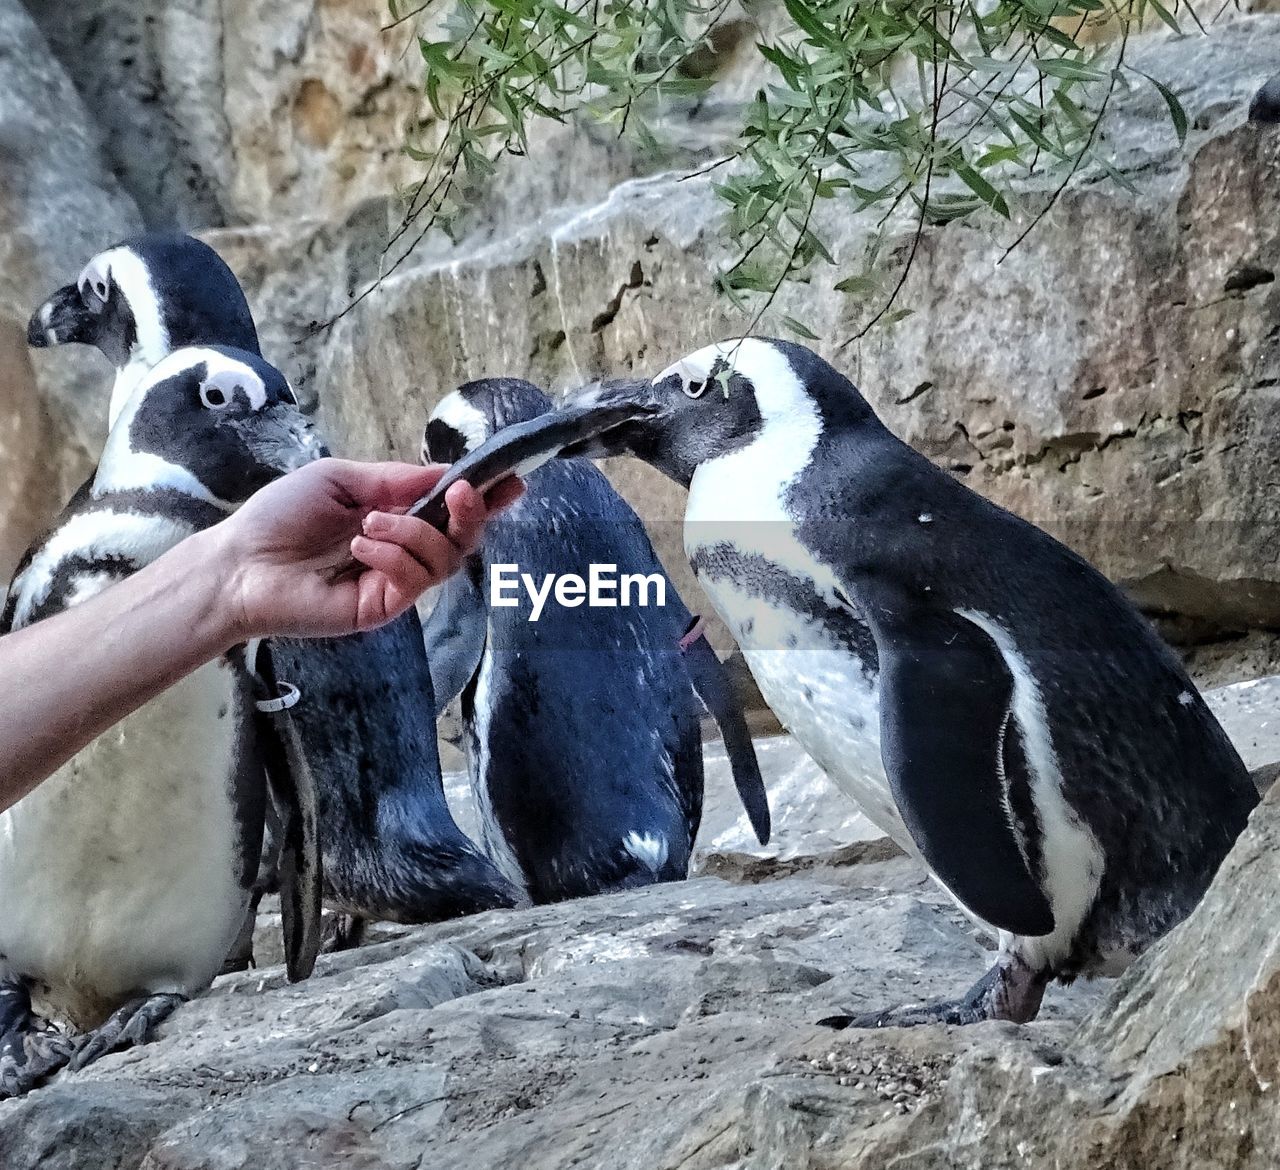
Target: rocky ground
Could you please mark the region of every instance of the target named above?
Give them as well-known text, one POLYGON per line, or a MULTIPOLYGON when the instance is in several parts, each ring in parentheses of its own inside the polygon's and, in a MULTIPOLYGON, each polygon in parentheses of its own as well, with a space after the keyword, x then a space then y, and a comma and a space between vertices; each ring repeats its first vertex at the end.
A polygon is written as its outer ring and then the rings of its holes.
MULTIPOLYGON (((761 743, 763 766, 778 810, 775 844, 761 851, 737 813, 723 757, 711 749, 708 811, 696 878, 684 883, 539 909, 492 913, 424 929, 381 928, 363 949, 322 959, 309 982, 288 986, 278 965, 227 977, 165 1024, 154 1042, 0 1106, 0 1165, 7 1170, 184 1170, 477 1167, 724 1170, 975 1167, 1271 1167, 1280 1149, 1272 1090, 1280 1060, 1280 963, 1271 922, 1280 892, 1280 807, 1265 803, 1199 912, 1124 980, 1052 989, 1035 1024, 841 1034, 815 1026, 821 1015, 958 992, 984 970, 990 944, 917 867, 868 827, 788 739, 761 743)), ((1213 703, 1253 766, 1280 758, 1280 679, 1216 692, 1213 703)), ((264 914, 257 943, 261 961, 278 949, 276 921, 264 914)), ((449 791, 465 821, 465 794, 456 775, 449 791)))

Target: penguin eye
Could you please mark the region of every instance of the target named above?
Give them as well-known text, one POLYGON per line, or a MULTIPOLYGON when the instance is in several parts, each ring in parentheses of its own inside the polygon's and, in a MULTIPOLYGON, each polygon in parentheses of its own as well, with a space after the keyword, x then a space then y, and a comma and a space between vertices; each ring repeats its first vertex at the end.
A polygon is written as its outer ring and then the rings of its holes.
MULTIPOLYGON (((228 400, 225 391, 216 385, 204 384, 200 390, 201 401, 208 408, 218 409, 226 405, 228 400)), ((236 391, 243 388, 235 387, 236 391)))

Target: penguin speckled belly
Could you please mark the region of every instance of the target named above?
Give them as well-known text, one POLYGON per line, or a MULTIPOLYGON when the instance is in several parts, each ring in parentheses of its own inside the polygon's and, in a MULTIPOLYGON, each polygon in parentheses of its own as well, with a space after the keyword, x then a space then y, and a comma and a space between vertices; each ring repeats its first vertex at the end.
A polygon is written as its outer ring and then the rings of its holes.
MULTIPOLYGON (((528 475, 526 493, 510 511, 489 524, 481 549, 448 585, 425 627, 438 703, 461 692, 472 787, 482 814, 486 846, 510 878, 524 885, 538 903, 685 878, 702 810, 703 766, 698 695, 722 726, 736 781, 760 841, 769 839, 768 805, 751 741, 723 668, 704 638, 681 639, 694 621, 665 575, 639 519, 597 469, 582 461, 547 464, 528 475), (519 606, 492 605, 488 595, 491 566, 514 565, 540 583, 550 574, 574 572, 587 579, 592 564, 614 566, 618 572, 662 577, 666 605, 564 608, 551 599, 533 622, 527 597, 519 606)), ((440 402, 427 425, 424 454, 452 463, 504 427, 543 415, 553 404, 536 386, 505 377, 469 383, 440 402)))
MULTIPOLYGON (((0 1098, 26 1091, 67 1061, 76 1069, 111 1051, 145 1040, 148 1030, 183 1000, 202 991, 217 974, 246 914, 263 839, 264 775, 249 675, 241 648, 196 670, 85 747, 40 786, 0 816, 0 1098), (77 1040, 39 1023, 36 1012, 88 1033, 77 1040)), ((6 603, 6 624, 19 628, 77 604, 140 569, 186 537, 219 521, 267 481, 318 456, 321 449, 282 375, 255 355, 225 348, 179 350, 159 364, 120 408, 95 477, 59 519, 6 603)), ((271 777, 277 801, 298 788, 277 773, 271 777)), ((318 941, 318 900, 311 921, 299 924, 308 937, 318 941)), ((289 840, 290 851, 310 844, 289 840)))
MULTIPOLYGON (((297 685, 303 697, 292 713, 319 792, 327 901, 352 915, 418 924, 515 903, 516 892, 452 820, 443 793, 428 671, 418 615, 412 610, 381 629, 349 637, 310 642, 275 640, 272 655, 281 677, 297 685)), ((56 291, 31 319, 27 340, 35 347, 77 342, 96 346, 118 369, 109 412, 113 421, 139 378, 176 347, 205 344, 229 345, 258 354, 258 338, 249 307, 235 276, 212 248, 189 236, 149 233, 91 258, 76 283, 56 291)), ((233 958, 243 965, 252 930, 250 922, 233 958)))
POLYGON ((645 407, 647 414, 560 453, 564 455, 633 453, 689 488, 684 543, 700 581, 737 638, 762 692, 784 725, 882 829, 919 854, 960 905, 1001 934, 997 963, 961 1001, 903 1008, 853 1021, 863 1024, 1034 1018, 1049 980, 1116 971, 1192 911, 1258 800, 1243 764, 1173 654, 1118 589, 1067 547, 968 489, 891 434, 851 383, 816 355, 794 343, 746 339, 700 349, 649 381, 606 383, 575 396, 570 407, 645 407))

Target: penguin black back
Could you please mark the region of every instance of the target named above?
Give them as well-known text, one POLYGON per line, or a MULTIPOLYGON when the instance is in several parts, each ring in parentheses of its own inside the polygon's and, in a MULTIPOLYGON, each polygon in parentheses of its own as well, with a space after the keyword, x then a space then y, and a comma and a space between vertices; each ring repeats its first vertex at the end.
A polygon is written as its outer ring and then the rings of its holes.
MULTIPOLYGON (((584 461, 550 463, 529 474, 525 496, 488 526, 481 550, 467 566, 467 584, 448 591, 427 625, 434 674, 453 673, 440 687, 444 698, 461 690, 469 760, 491 852, 523 877, 534 901, 547 901, 685 877, 701 814, 703 778, 699 706, 693 669, 680 644, 693 619, 661 568, 642 524, 599 471, 584 461), (601 609, 545 602, 536 618, 527 597, 514 606, 492 602, 492 574, 509 565, 543 585, 549 574, 576 573, 588 580, 592 564, 641 578, 648 604, 639 606, 641 583, 635 582, 632 604, 601 609), (470 656, 457 655, 447 643, 470 624, 479 634, 470 656), (461 669, 438 667, 436 655, 467 659, 461 669)), ((432 458, 454 460, 503 428, 545 413, 552 404, 538 388, 517 379, 489 379, 465 385, 440 404, 426 428, 425 447, 432 458)))

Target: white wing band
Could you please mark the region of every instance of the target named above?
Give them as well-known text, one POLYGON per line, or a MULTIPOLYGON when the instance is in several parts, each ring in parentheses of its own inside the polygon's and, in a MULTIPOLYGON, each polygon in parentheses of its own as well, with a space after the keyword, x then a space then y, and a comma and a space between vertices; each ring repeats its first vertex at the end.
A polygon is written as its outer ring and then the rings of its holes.
POLYGON ((255 700, 255 706, 258 711, 264 713, 278 713, 289 709, 296 705, 300 698, 300 691, 290 683, 277 682, 278 695, 274 699, 255 700))

